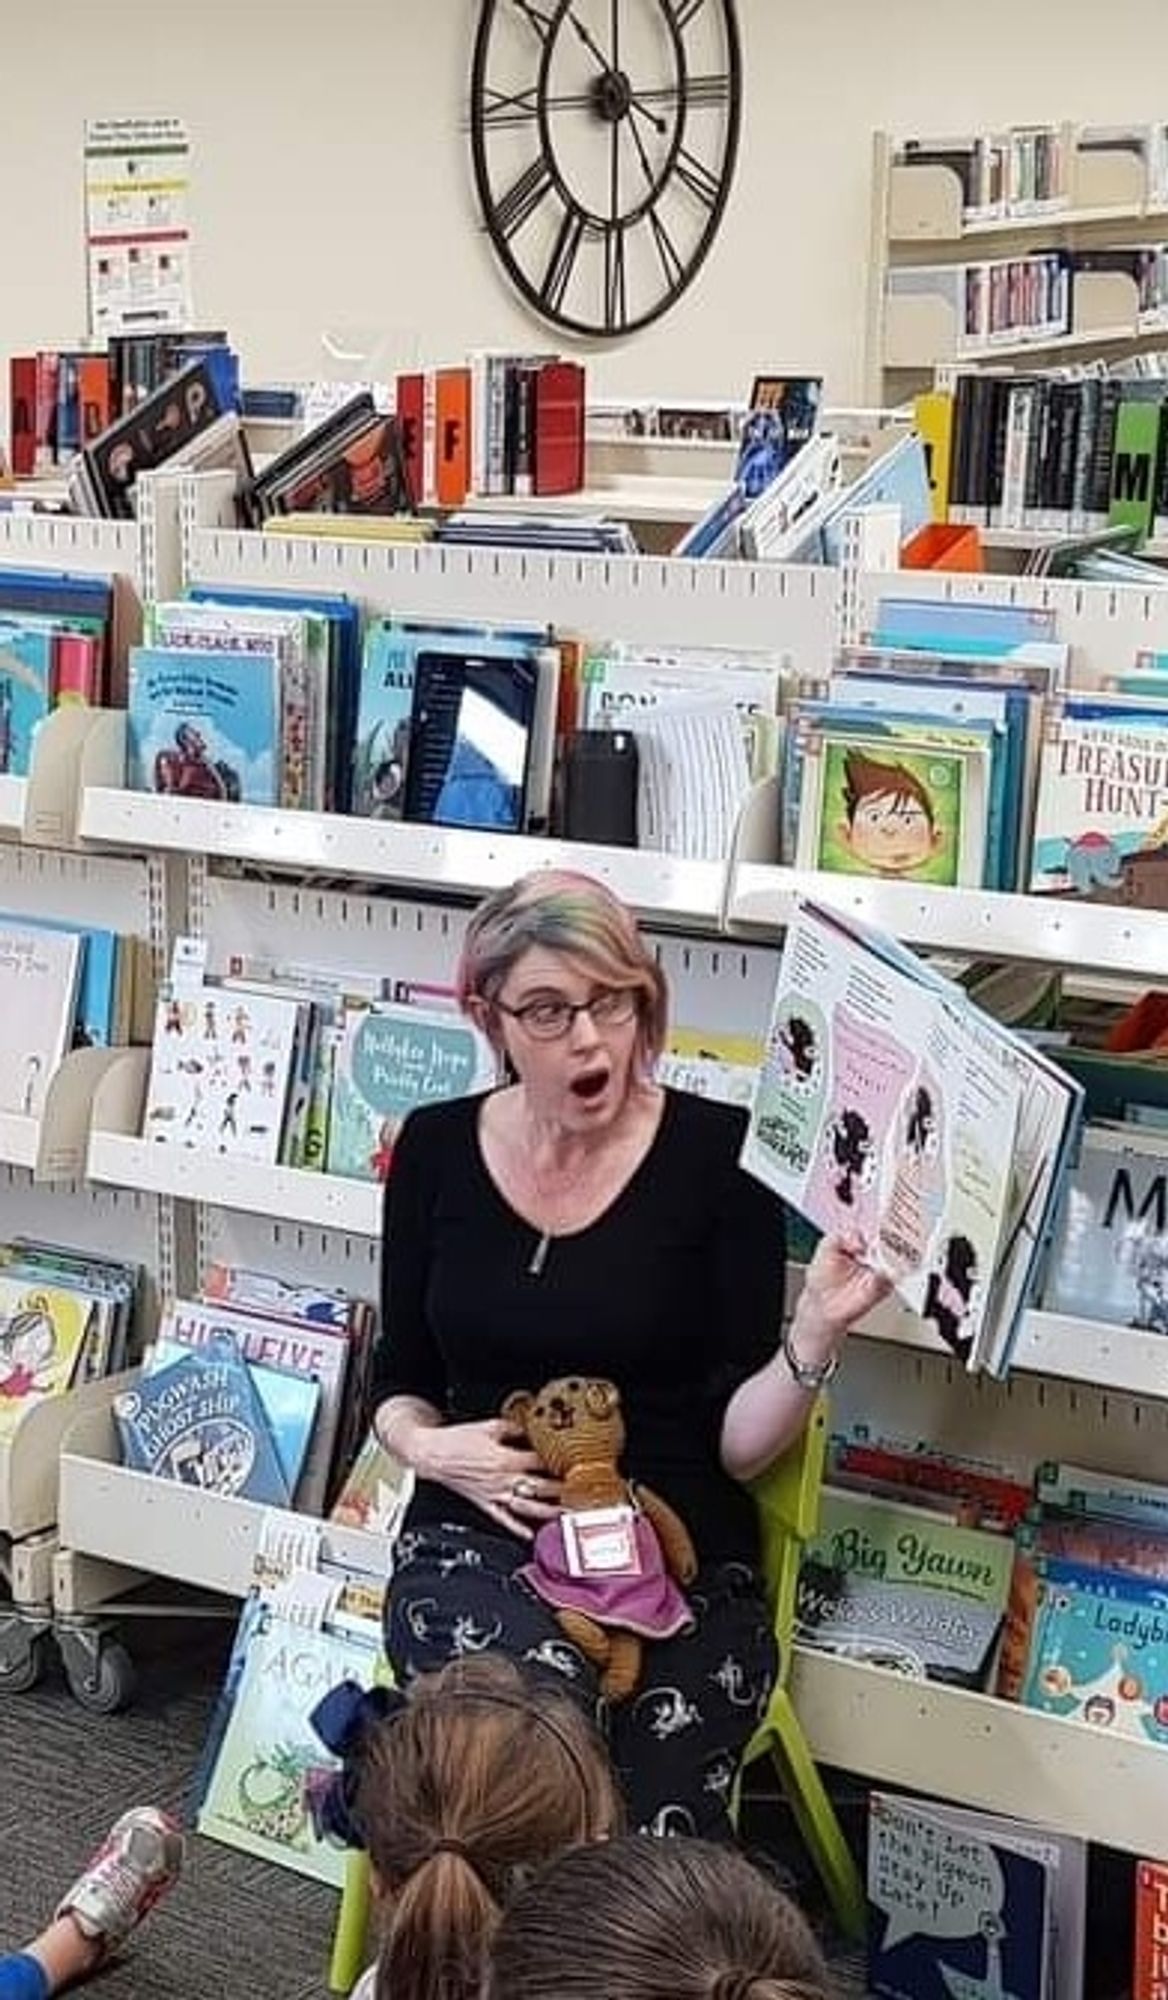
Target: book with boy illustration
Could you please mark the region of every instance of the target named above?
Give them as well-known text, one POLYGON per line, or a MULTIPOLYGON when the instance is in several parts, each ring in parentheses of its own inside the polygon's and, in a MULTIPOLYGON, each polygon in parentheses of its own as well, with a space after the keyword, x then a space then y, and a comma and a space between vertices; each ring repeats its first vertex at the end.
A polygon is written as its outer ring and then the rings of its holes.
POLYGON ((370 1004, 348 1003, 343 1008, 332 1076, 328 1129, 327 1172, 359 1179, 385 1180, 396 1135, 407 1113, 418 1105, 487 1090, 497 1079, 498 1063, 486 1039, 474 1026, 443 1009, 379 1001, 370 1004))
POLYGON ((888 2000, 1077 2000, 1082 1992, 1087 1897, 1087 1843, 1029 1823, 928 1799, 910 1799, 874 1791, 869 1800, 867 1895, 869 1905, 867 1991, 888 2000))
POLYGON ((863 1259, 887 1275, 921 1323, 921 1337, 976 1367, 1003 1372, 1020 1313, 1034 1286, 1079 1114, 1081 1094, 1043 1055, 974 1007, 965 993, 895 941, 809 901, 799 901, 789 923, 741 1163, 819 1229, 857 1239, 863 1259))
POLYGON ((184 647, 134 647, 130 650, 127 737, 127 783, 134 789, 179 797, 273 806, 279 803, 279 664, 273 655, 239 650, 208 653, 184 647))
POLYGON ((1168 909, 1168 702, 1155 703, 1118 696, 1066 697, 1049 712, 1039 774, 1030 881, 1031 892, 1065 895, 1150 909, 1168 909))
POLYGON ((948 728, 925 719, 882 715, 815 714, 803 703, 790 747, 790 766, 798 768, 799 794, 795 866, 947 886, 980 886, 985 878, 992 725, 982 724, 948 728))

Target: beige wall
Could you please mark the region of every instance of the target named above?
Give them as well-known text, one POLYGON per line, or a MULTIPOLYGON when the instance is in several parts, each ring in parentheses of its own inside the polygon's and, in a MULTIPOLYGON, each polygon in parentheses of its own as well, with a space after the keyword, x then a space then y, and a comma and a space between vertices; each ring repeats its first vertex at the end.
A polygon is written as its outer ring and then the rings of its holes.
MULTIPOLYGON (((535 326, 509 293, 475 221, 464 113, 476 0, 42 0, 0 0, 9 13, 0 92, 0 351, 71 342, 84 322, 80 153, 84 117, 172 112, 188 119, 194 140, 195 301, 200 322, 230 325, 252 381, 352 372, 325 363, 322 333, 377 347, 386 365, 459 358, 468 346, 527 341, 535 326)), ((592 357, 594 391, 616 394, 739 394, 756 366, 825 369, 833 401, 859 396, 872 128, 947 133, 999 121, 1071 117, 1103 122, 1168 116, 1168 0, 898 0, 740 0, 748 92, 738 177, 718 243, 694 289, 658 327, 592 357)))

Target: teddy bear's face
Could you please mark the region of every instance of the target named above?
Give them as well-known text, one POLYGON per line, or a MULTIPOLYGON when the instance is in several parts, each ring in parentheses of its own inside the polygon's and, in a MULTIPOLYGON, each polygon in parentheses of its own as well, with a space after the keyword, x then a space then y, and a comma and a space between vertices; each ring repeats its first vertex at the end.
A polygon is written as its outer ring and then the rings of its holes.
POLYGON ((624 1445, 625 1436, 618 1391, 613 1383, 593 1378, 568 1377, 549 1382, 535 1395, 519 1394, 509 1398, 503 1413, 525 1431, 530 1445, 553 1476, 563 1478, 577 1466, 603 1464, 617 1468, 624 1445))

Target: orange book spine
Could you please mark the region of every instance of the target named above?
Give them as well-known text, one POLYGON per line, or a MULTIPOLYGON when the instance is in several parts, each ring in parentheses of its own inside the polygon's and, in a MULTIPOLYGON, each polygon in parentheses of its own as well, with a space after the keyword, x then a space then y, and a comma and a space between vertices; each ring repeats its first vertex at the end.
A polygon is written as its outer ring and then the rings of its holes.
POLYGON ((437 370, 435 392, 436 493, 439 506, 460 507, 465 503, 470 486, 471 428, 471 372, 467 366, 437 370))
POLYGON ((80 409, 80 438, 83 445, 89 443, 106 429, 111 421, 110 400, 110 366, 107 354, 81 357, 77 364, 77 378, 80 409))

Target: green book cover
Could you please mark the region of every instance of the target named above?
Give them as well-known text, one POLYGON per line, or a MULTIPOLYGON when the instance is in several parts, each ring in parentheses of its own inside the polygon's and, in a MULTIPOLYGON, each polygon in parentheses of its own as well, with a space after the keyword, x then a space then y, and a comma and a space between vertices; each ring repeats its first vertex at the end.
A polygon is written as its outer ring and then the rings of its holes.
POLYGON ((824 1567, 897 1586, 937 1590, 1001 1612, 1007 1600, 1013 1560, 1013 1545, 1008 1537, 959 1525, 939 1512, 827 1487, 823 1489, 818 1529, 807 1546, 807 1556, 824 1567))
POLYGON ((308 1716, 327 1692, 345 1678, 367 1687, 373 1683, 378 1655, 378 1634, 372 1626, 368 1641, 351 1633, 308 1629, 276 1615, 268 1605, 248 1606, 241 1629, 242 1660, 234 1656, 207 1759, 210 1769, 196 1823, 201 1834, 337 1888, 343 1887, 347 1851, 316 1839, 306 1801, 305 1782, 307 1771, 336 1763, 310 1727, 308 1716))
POLYGON ((486 1037, 452 1011, 385 1003, 347 1005, 335 1049, 328 1137, 327 1172, 358 1179, 385 1180, 397 1131, 408 1113, 416 1107, 481 1091, 497 1081, 497 1063, 486 1037))
POLYGON ((1129 400, 1121 402, 1117 413, 1114 444, 1109 521, 1111 525, 1135 527, 1142 542, 1151 531, 1154 516, 1163 409, 1161 402, 1129 400))

